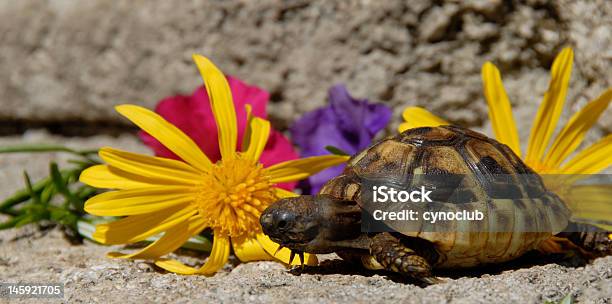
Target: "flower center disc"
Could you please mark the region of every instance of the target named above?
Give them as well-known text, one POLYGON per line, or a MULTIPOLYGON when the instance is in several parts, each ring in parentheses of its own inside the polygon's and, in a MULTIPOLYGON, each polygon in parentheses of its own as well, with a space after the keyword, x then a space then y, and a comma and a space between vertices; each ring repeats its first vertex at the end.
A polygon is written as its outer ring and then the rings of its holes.
POLYGON ((270 204, 277 200, 270 178, 266 175, 261 164, 247 159, 242 159, 239 154, 233 159, 222 160, 213 165, 211 172, 207 174, 202 182, 201 189, 196 201, 200 216, 207 220, 211 228, 216 229, 233 237, 242 236, 246 234, 253 235, 261 231, 259 216, 270 204))

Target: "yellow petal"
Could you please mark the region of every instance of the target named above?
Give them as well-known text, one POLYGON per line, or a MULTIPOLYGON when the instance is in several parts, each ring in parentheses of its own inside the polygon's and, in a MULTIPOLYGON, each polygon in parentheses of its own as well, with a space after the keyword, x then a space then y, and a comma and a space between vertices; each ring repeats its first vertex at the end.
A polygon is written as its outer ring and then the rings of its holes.
POLYGON ((232 237, 231 240, 234 249, 234 253, 240 261, 244 262, 253 261, 274 260, 274 258, 264 250, 256 238, 248 237, 232 237))
POLYGON ((299 195, 295 193, 281 188, 276 188, 275 186, 274 190, 277 197, 282 198, 286 198, 295 197, 299 196, 299 195))
POLYGON ((119 252, 111 252, 106 255, 112 258, 141 259, 155 259, 172 252, 179 248, 192 236, 196 234, 204 228, 204 222, 200 217, 196 217, 177 225, 168 230, 163 236, 146 247, 139 251, 129 254, 123 254, 119 252))
POLYGON ((193 141, 193 140, 176 127, 157 114, 145 108, 133 105, 120 105, 115 108, 119 113, 127 118, 143 130, 155 138, 166 147, 177 155, 182 159, 196 168, 203 172, 208 172, 212 166, 211 162, 208 158, 193 141))
POLYGON ((169 259, 161 259, 155 262, 156 265, 168 271, 181 274, 188 274, 186 275, 197 274, 211 275, 213 274, 224 266, 228 259, 230 248, 229 237, 225 235, 215 232, 214 236, 213 247, 209 257, 203 266, 198 269, 187 266, 178 261, 169 259))
POLYGON ((556 58, 551 69, 551 79, 546 93, 545 94, 532 125, 526 157, 527 162, 541 161, 544 152, 548 146, 551 136, 555 129, 564 105, 572 68, 573 56, 573 52, 571 48, 564 48, 556 58))
POLYGON ((167 230, 177 225, 186 221, 197 213, 195 207, 190 205, 186 206, 178 205, 155 212, 138 215, 132 215, 113 222, 97 225, 92 239, 104 244, 123 244, 137 242, 167 230))
POLYGON ((128 178, 129 174, 118 169, 105 165, 95 165, 84 170, 79 177, 80 182, 84 183, 90 186, 98 188, 115 189, 130 189, 148 187, 153 186, 153 184, 137 180, 132 178, 128 178))
POLYGON ((596 174, 612 165, 612 134, 610 134, 596 143, 585 149, 580 152, 564 165, 562 166, 560 171, 565 174, 596 174))
POLYGON ((249 145, 247 149, 244 153, 245 157, 256 162, 258 161, 261 155, 264 150, 267 143, 270 131, 270 123, 266 120, 257 117, 251 118, 250 136, 249 145))
POLYGON ((201 178, 201 173, 184 162, 166 158, 155 157, 123 151, 108 147, 104 147, 99 150, 99 156, 109 165, 132 174, 132 178, 138 181, 161 185, 178 185, 191 186, 196 185, 201 178))
POLYGON ((612 225, 612 202, 610 199, 612 196, 612 185, 606 184, 601 185, 576 185, 571 187, 566 197, 564 197, 565 201, 572 212, 572 219, 575 221, 590 223, 600 223, 608 226, 612 225))
POLYGON ((193 59, 197 66, 204 81, 207 92, 211 103, 211 107, 216 121, 219 137, 219 145, 221 154, 223 159, 229 158, 233 158, 236 150, 237 138, 237 122, 235 109, 230 88, 226 78, 220 70, 207 58, 200 55, 194 54, 193 59))
POLYGON ((398 127, 398 132, 401 133, 412 128, 412 124, 408 123, 403 122, 405 123, 400 123, 398 127))
POLYGON ((499 70, 491 62, 486 62, 482 68, 482 77, 485 97, 489 108, 489 115, 495 135, 498 141, 507 145, 519 156, 521 155, 519 140, 516 124, 512 114, 511 105, 503 85, 499 70))
POLYGON ((195 196, 192 189, 187 187, 167 186, 161 186, 159 187, 153 187, 138 189, 121 190, 102 193, 90 198, 85 204, 85 211, 91 214, 101 216, 120 216, 142 214, 158 211, 167 208, 178 205, 185 205, 193 200, 195 196))
POLYGON ((273 183, 280 183, 300 180, 305 178, 327 168, 346 162, 350 156, 328 155, 316 156, 283 162, 266 168, 266 170, 273 183))
MULTIPOLYGON (((288 264, 291 256, 291 250, 285 248, 278 250, 280 245, 274 242, 268 237, 264 233, 259 233, 256 237, 259 242, 265 250, 267 252, 272 255, 283 263, 288 264)), ((304 264, 307 265, 314 266, 318 265, 318 261, 315 254, 304 253, 304 264)), ((300 259, 296 256, 292 261, 291 265, 300 265, 300 259)))
POLYGON ((431 113, 425 109, 420 107, 407 107, 402 114, 405 123, 400 124, 399 131, 400 133, 410 129, 422 127, 433 127, 443 125, 448 125, 451 124, 431 113))
POLYGON ((180 274, 186 275, 190 275, 197 274, 198 269, 185 265, 182 263, 176 260, 172 259, 159 259, 155 261, 155 265, 167 271, 180 274))
POLYGON ((243 152, 247 150, 250 144, 251 126, 251 122, 253 118, 252 113, 252 106, 249 104, 245 104, 246 120, 246 124, 244 132, 242 146, 242 150, 243 152))
POLYGON ((556 168, 581 144, 587 131, 594 125, 600 116, 607 108, 612 98, 612 89, 609 89, 596 99, 590 102, 580 111, 573 115, 562 131, 558 134, 545 159, 544 163, 546 167, 556 168))

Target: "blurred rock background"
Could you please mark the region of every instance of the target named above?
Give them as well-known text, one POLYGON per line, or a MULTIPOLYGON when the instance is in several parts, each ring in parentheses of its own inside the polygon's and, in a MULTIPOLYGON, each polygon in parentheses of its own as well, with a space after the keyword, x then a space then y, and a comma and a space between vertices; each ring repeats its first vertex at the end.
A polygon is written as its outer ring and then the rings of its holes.
MULTIPOLYGON (((393 127, 399 122, 402 107, 419 104, 456 123, 486 130, 488 118, 480 78, 480 67, 487 60, 493 61, 501 70, 525 142, 530 124, 548 83, 548 71, 555 56, 563 46, 572 46, 577 53, 564 118, 612 85, 612 1, 512 1, 490 0, 450 1, 185 1, 178 4, 171 1, 127 1, 25 0, 0 2, 0 134, 18 134, 30 128, 43 128, 65 135, 89 135, 101 132, 122 130, 130 124, 113 111, 113 104, 134 103, 153 108, 157 101, 169 95, 189 93, 202 82, 190 57, 195 52, 211 57, 224 71, 270 91, 273 98, 268 110, 277 128, 283 129, 298 116, 325 103, 327 88, 338 82, 345 82, 353 94, 392 105, 395 111, 393 127)), ((593 138, 612 131, 611 110, 600 121, 593 138)))

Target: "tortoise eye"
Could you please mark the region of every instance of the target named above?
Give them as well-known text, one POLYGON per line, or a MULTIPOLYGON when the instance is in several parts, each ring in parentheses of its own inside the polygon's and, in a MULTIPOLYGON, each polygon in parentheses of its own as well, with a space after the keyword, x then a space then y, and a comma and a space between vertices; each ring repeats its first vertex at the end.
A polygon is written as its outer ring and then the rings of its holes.
POLYGON ((275 221, 274 225, 276 229, 283 230, 290 228, 295 220, 295 215, 291 212, 286 211, 284 212, 278 212, 275 216, 275 221))
POLYGON ((277 223, 277 227, 280 228, 285 228, 287 225, 287 221, 285 220, 281 220, 277 223))

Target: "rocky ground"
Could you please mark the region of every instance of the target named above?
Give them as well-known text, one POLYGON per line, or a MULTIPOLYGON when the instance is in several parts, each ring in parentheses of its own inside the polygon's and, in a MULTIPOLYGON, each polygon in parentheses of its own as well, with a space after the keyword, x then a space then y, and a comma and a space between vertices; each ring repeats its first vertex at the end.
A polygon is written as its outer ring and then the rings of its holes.
MULTIPOLYGON (((193 276, 181 276, 164 272, 143 261, 128 261, 109 259, 104 254, 112 249, 86 241, 81 245, 71 244, 57 228, 40 229, 30 225, 19 229, 0 231, 0 282, 60 282, 66 285, 64 302, 77 303, 140 303, 145 302, 202 303, 268 303, 272 302, 287 303, 380 303, 393 302, 414 303, 543 303, 548 300, 557 301, 570 293, 577 299, 585 303, 608 303, 612 297, 612 257, 598 259, 588 266, 577 267, 571 261, 561 260, 546 261, 538 257, 531 256, 514 263, 472 271, 438 273, 448 281, 439 285, 423 287, 394 276, 362 271, 338 260, 332 255, 324 256, 321 267, 289 271, 279 264, 268 262, 240 264, 233 260, 220 272, 213 277, 193 276)), ((0 155, 1 178, 0 197, 5 197, 18 188, 23 187, 22 170, 27 169, 34 179, 46 176, 49 160, 65 164, 67 157, 63 154, 44 153, 35 155, 0 155)), ((90 148, 108 145, 138 152, 147 151, 133 136, 124 135, 118 138, 103 136, 88 138, 59 138, 38 130, 23 137, 0 138, 0 145, 34 142, 61 142, 75 148, 90 148)), ((206 255, 182 250, 177 257, 191 263, 201 263, 206 255)), ((27 303, 36 301, 12 299, 10 303, 27 303)), ((47 300, 53 304, 59 300, 47 300)))
MULTIPOLYGON (((41 231, 31 228, 0 232, 0 277, 2 282, 60 282, 65 284, 65 302, 75 303, 318 303, 543 303, 548 300, 557 301, 570 293, 582 303, 608 303, 612 297, 612 257, 601 258, 586 266, 577 268, 551 264, 532 266, 528 263, 489 269, 485 272, 475 273, 445 273, 446 283, 423 288, 394 276, 360 271, 349 265, 334 259, 323 261, 321 267, 289 271, 279 264, 271 262, 257 262, 245 264, 229 264, 213 277, 193 276, 183 276, 162 272, 145 262, 108 259, 103 256, 110 248, 86 242, 82 245, 71 245, 58 230, 41 231)), ((34 301, 12 299, 9 303, 26 303, 34 301)), ((193 263, 196 259, 192 257, 187 257, 193 263)), ((59 300, 48 300, 50 304, 59 300)))

